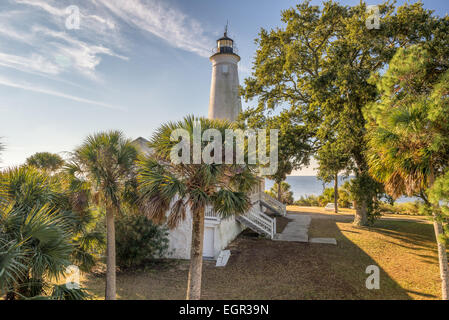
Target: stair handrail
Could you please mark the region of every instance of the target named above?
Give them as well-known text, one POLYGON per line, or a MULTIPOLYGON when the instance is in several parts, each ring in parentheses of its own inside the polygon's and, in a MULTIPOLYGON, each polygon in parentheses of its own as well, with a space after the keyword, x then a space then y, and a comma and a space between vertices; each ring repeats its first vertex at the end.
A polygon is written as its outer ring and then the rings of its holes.
MULTIPOLYGON (((239 216, 244 219, 256 226, 273 239, 276 233, 276 218, 273 218, 264 213, 260 209, 260 194, 259 195, 259 200, 253 199, 257 201, 255 201, 250 209, 245 213, 239 216)), ((219 214, 213 210, 213 206, 206 206, 205 215, 205 219, 212 219, 220 221, 221 220, 219 214)), ((272 202, 266 199, 269 199, 264 197, 265 201, 274 206, 272 202)), ((261 193, 261 194, 265 195, 265 193, 261 193)), ((269 198, 274 199, 268 196, 269 198)), ((276 205, 276 207, 280 207, 276 205)))
POLYGON ((260 230, 257 232, 262 232, 267 235, 271 237, 273 233, 271 228, 272 226, 271 224, 269 225, 266 224, 261 222, 260 220, 253 216, 246 214, 247 215, 243 215, 239 216, 239 218, 244 220, 258 228, 254 231, 260 230))
POLYGON ((207 219, 211 219, 220 221, 221 219, 220 215, 215 211, 212 205, 207 205, 205 209, 205 218, 207 219))
POLYGON ((276 219, 269 216, 259 210, 257 205, 255 205, 247 212, 243 215, 241 216, 244 218, 255 224, 259 227, 265 232, 273 239, 276 233, 276 219))
POLYGON ((286 205, 274 198, 268 195, 264 192, 261 192, 262 199, 270 205, 278 209, 280 214, 284 216, 286 216, 286 205))

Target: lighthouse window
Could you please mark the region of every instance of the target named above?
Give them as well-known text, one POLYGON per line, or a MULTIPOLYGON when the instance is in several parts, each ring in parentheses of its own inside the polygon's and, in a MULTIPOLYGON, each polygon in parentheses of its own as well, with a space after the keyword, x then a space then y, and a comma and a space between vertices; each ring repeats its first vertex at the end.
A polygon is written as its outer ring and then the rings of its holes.
POLYGON ((218 45, 220 48, 223 47, 232 47, 232 41, 230 40, 220 40, 218 43, 218 45))
POLYGON ((228 73, 229 72, 228 67, 228 65, 222 65, 222 72, 224 73, 228 73))

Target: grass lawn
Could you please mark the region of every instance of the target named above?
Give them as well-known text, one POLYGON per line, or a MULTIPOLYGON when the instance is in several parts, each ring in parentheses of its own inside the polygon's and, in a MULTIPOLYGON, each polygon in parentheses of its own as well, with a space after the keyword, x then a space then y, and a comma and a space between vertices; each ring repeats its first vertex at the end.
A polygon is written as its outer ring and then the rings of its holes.
MULTIPOLYGON (((285 242, 279 242, 251 236, 247 231, 229 245, 232 254, 227 266, 223 268, 216 268, 213 261, 205 261, 204 266, 202 299, 440 299, 440 286, 437 255, 432 225, 418 222, 384 220, 378 221, 372 228, 356 228, 346 219, 313 219, 309 231, 311 237, 333 237, 337 239, 337 246, 331 245, 285 242), (364 271, 368 265, 377 265, 381 270, 379 290, 369 290, 364 286, 367 275, 364 271)), ((184 299, 186 287, 189 261, 171 260, 168 262, 147 266, 146 270, 130 272, 119 272, 117 276, 118 299, 184 299)), ((104 298, 104 274, 88 274, 82 278, 82 282, 96 298, 104 298)))

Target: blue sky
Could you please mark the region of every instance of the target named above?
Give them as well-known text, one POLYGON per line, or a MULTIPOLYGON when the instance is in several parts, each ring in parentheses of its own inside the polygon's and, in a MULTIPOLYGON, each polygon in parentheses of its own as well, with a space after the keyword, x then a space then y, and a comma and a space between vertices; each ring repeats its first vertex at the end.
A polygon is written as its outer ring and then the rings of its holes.
MULTIPOLYGON (((208 58, 217 38, 223 33, 224 26, 229 19, 229 34, 236 42, 242 59, 240 65, 240 81, 248 76, 256 47, 254 41, 261 27, 270 28, 280 25, 280 11, 295 5, 299 1, 281 0, 182 0, 2 0, 0 4, 0 112, 1 118, 0 136, 7 149, 2 156, 2 166, 18 165, 33 153, 40 151, 60 152, 73 150, 87 134, 109 129, 120 129, 130 138, 147 137, 164 121, 180 119, 188 113, 206 117, 208 108, 211 68, 208 58), (79 6, 81 15, 79 30, 66 29, 66 8, 71 5, 79 6)), ((435 10, 438 15, 447 14, 449 6, 446 0, 424 1, 425 7, 435 10)), ((345 4, 354 5, 360 1, 340 1, 345 4)), ((310 168, 302 174, 313 173, 310 168)), ((368 5, 381 2, 368 1, 368 5)), ((313 1, 316 5, 322 1, 313 1)))

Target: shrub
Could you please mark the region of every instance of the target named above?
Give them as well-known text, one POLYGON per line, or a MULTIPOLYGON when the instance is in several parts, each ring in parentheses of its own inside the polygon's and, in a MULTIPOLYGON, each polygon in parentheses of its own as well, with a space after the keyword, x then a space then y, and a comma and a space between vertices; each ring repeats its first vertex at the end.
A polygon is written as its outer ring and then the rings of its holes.
POLYGON ((318 197, 313 195, 308 195, 304 196, 301 196, 294 204, 298 206, 319 206, 319 204, 318 197))
POLYGON ((123 214, 116 220, 116 253, 117 265, 123 268, 136 267, 140 266, 147 261, 161 257, 168 251, 168 230, 164 227, 156 225, 149 219, 143 215, 123 214))
MULTIPOLYGON (((351 208, 352 204, 352 198, 350 192, 345 188, 342 187, 338 189, 338 206, 341 208, 351 208)), ((334 203, 334 196, 335 196, 333 188, 326 188, 322 194, 317 198, 319 204, 318 205, 323 207, 327 205, 329 203, 334 203)))
POLYGON ((396 203, 393 205, 380 201, 379 204, 379 208, 382 213, 396 214, 411 215, 422 215, 424 214, 420 212, 420 207, 422 206, 422 202, 419 201, 402 203, 396 203))

